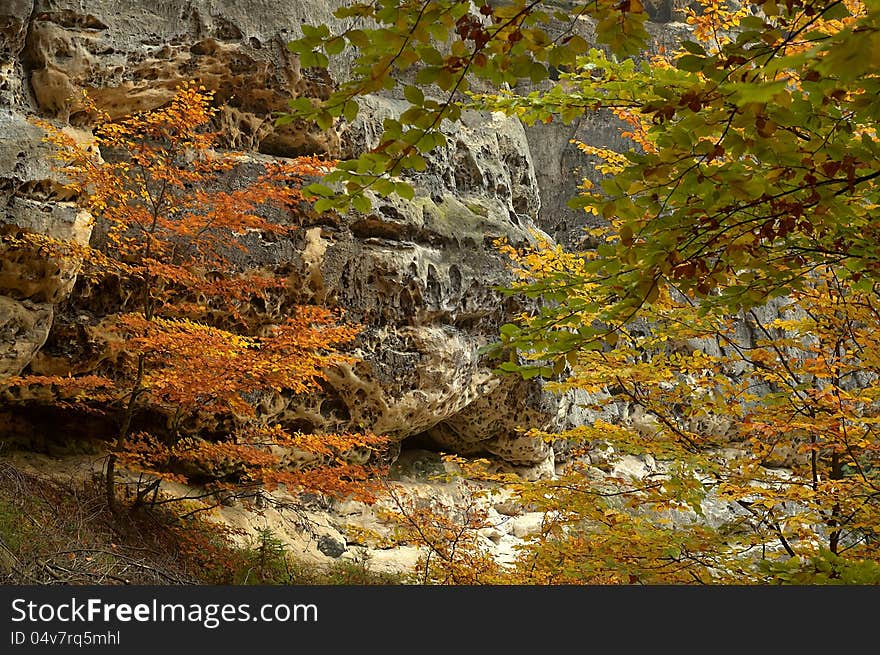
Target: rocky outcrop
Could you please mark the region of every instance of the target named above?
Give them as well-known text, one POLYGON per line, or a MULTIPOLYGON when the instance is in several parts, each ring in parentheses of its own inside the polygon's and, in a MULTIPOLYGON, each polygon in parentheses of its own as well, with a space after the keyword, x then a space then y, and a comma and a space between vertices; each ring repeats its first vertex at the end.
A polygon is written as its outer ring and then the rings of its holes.
MULTIPOLYGON (((294 300, 340 307, 363 328, 354 348, 359 363, 333 370, 322 394, 306 397, 273 397, 261 410, 273 420, 302 431, 364 429, 388 435, 400 444, 492 457, 529 478, 551 476, 566 447, 526 435, 523 428, 553 429, 590 420, 593 397, 550 395, 534 380, 496 376, 481 350, 521 308, 494 290, 510 281, 506 263, 492 242, 501 236, 519 245, 542 233, 570 245, 581 244, 584 215, 565 206, 583 175, 598 181, 590 162, 570 140, 624 149, 612 116, 594 112, 571 123, 528 126, 498 116, 468 113, 449 135, 448 144, 429 154, 427 169, 411 177, 417 196, 411 201, 375 198, 371 212, 313 217, 292 239, 253 245, 252 263, 285 272, 294 300)), ((222 107, 216 127, 226 135, 226 146, 251 152, 254 160, 309 154, 352 155, 377 145, 383 119, 397 115, 404 103, 389 97, 367 97, 356 121, 325 130, 297 122, 277 129, 271 118, 296 96, 323 96, 351 65, 343 58, 328 75, 303 69, 285 46, 303 23, 333 22, 331 1, 241 0, 6 0, 0 12, 0 233, 37 233, 85 245, 91 238, 91 217, 76 210, 51 164, 51 153, 28 116, 38 115, 89 133, 80 98, 84 90, 113 117, 165 104, 181 81, 196 80, 213 91, 222 107)), ((86 373, 102 362, 102 297, 116 291, 76 284, 77 262, 33 250, 8 248, 0 253, 0 375, 86 373)), ((376 511, 354 504, 309 516, 320 528, 302 548, 321 558, 351 558, 361 551, 398 569, 407 556, 413 565, 420 552, 352 543, 350 535, 362 529, 383 531, 376 511)), ((516 546, 541 529, 543 516, 497 500, 489 509, 484 542, 501 562, 514 558, 516 546)), ((435 454, 409 448, 395 464, 394 475, 428 497, 460 498, 460 489, 434 484, 425 474, 446 471, 435 454)), ((30 430, 51 434, 61 419, 37 410, 11 411, 0 402, 0 435, 26 440, 30 430)), ((657 472, 657 462, 611 454, 604 465, 598 448, 590 475, 640 478, 657 472)), ((263 519, 280 529, 287 517, 223 507, 227 524, 254 530, 263 519)), ((601 412, 605 420, 651 429, 650 418, 609 401, 601 412)), ((661 0, 645 3, 656 20, 681 19, 685 1, 661 0)), ((81 440, 111 426, 78 421, 65 431, 81 440)), ((679 38, 680 23, 655 30, 658 42, 669 47, 679 38)), ((744 320, 738 338, 746 346, 755 340, 754 329, 744 320)), ((710 512, 718 524, 731 518, 721 501, 710 512)), ((721 354, 724 344, 682 344, 721 354)), ((585 21, 576 28, 590 38, 590 24, 585 21)), ((704 428, 726 432, 731 426, 719 424, 704 428)))
MULTIPOLYGON (((509 281, 506 263, 492 242, 500 237, 522 244, 533 238, 542 201, 526 134, 517 120, 469 113, 449 136, 449 144, 430 153, 427 169, 413 177, 415 200, 375 199, 373 211, 341 217, 317 217, 291 240, 254 253, 260 264, 283 267, 301 301, 340 306, 364 328, 354 350, 360 363, 333 371, 323 396, 272 399, 263 410, 275 420, 303 430, 367 428, 402 441, 412 436, 434 447, 494 455, 532 476, 553 473, 554 453, 544 442, 524 436, 522 427, 550 428, 565 421, 565 410, 534 381, 496 377, 481 351, 517 307, 493 289, 509 281)), ((304 22, 334 22, 329 2, 171 0, 159 4, 146 0, 38 0, 5 4, 0 13, 0 34, 5 61, 0 72, 0 117, 7 137, 0 148, 0 179, 4 180, 4 230, 26 230, 84 242, 89 238, 89 218, 73 211, 49 165, 49 153, 27 116, 36 115, 88 130, 81 94, 86 92, 113 117, 163 105, 182 81, 196 80, 214 92, 223 109, 217 121, 230 147, 253 152, 255 156, 284 157, 308 153, 353 154, 376 145, 383 118, 398 114, 404 104, 390 97, 368 97, 356 121, 326 131, 302 123, 274 128, 273 115, 298 95, 322 96, 347 73, 348 60, 336 62, 329 76, 302 69, 285 47, 304 22)), ((4 372, 60 373, 66 366, 80 373, 100 338, 96 291, 80 285, 69 301, 76 263, 3 254, 0 356, 4 372)))
MULTIPOLYGON (((69 202, 69 193, 63 188, 63 180, 52 168, 51 149, 42 142, 43 131, 29 122, 24 114, 12 104, 0 107, 0 184, 0 234, 13 239, 26 233, 39 234, 83 245, 88 243, 91 230, 90 216, 69 202)), ((0 371, 0 375, 16 375, 21 372, 46 341, 52 321, 53 307, 72 291, 79 265, 77 259, 58 256, 50 257, 19 240, 0 247, 0 371)), ((22 47, 22 27, 1 32, 8 37, 3 49, 13 54, 22 47)), ((8 83, 7 90, 15 89, 17 85, 8 83)), ((11 92, 7 98, 15 100, 16 94, 11 92)))
MULTIPOLYGON (((569 142, 574 139, 613 148, 623 148, 613 117, 593 112, 566 126, 557 122, 525 128, 517 120, 468 112, 448 135, 448 144, 428 154, 428 167, 411 178, 417 196, 411 201, 375 198, 370 213, 314 217, 292 240, 254 244, 251 263, 285 271, 297 301, 344 307, 348 318, 364 327, 353 351, 361 361, 332 371, 323 394, 312 397, 275 397, 262 408, 271 419, 301 430, 371 429, 401 442, 413 436, 418 443, 461 453, 491 455, 533 478, 553 474, 557 454, 564 451, 525 434, 523 428, 551 429, 584 419, 577 398, 548 395, 537 381, 495 376, 480 349, 495 338, 501 325, 522 308, 494 290, 510 281, 505 260, 492 242, 499 237, 520 245, 543 233, 571 245, 580 242, 583 215, 565 207, 582 175, 593 176, 589 160, 569 142)), ((88 126, 81 99, 85 91, 112 117, 163 105, 182 81, 195 80, 213 91, 222 109, 216 121, 229 147, 249 151, 255 160, 306 154, 354 155, 378 144, 383 119, 398 115, 406 103, 390 97, 366 97, 356 121, 325 130, 298 122, 276 129, 272 117, 296 96, 323 96, 352 64, 342 57, 328 73, 303 70, 285 46, 305 22, 343 26, 332 18, 332 2, 177 0, 16 0, 0 8, 0 197, 3 233, 32 232, 85 244, 90 238, 90 218, 74 208, 51 164, 51 155, 30 115, 53 119, 87 139, 88 126)), ((0 252, 0 375, 27 370, 45 375, 86 372, 101 362, 101 296, 113 291, 78 285, 71 300, 78 263, 30 250, 0 252)), ((682 17, 683 3, 664 1, 647 6, 657 21, 682 17)), ((670 24, 656 30, 656 43, 671 47, 682 27, 670 24)), ((626 408, 608 407, 613 419, 626 419, 626 408)), ((587 39, 592 37, 589 20, 575 26, 587 39)))
MULTIPOLYGON (((523 437, 519 429, 528 425, 549 426, 557 421, 557 407, 534 399, 544 397, 537 383, 495 377, 478 351, 497 335, 497 330, 513 308, 492 288, 508 281, 505 263, 492 243, 499 236, 518 244, 530 240, 539 199, 522 127, 508 119, 469 115, 443 148, 430 154, 427 170, 413 180, 418 194, 413 201, 374 198, 374 208, 369 214, 348 216, 346 230, 307 230, 302 248, 301 287, 314 289, 318 301, 339 303, 364 328, 355 353, 363 359, 358 365, 333 372, 327 398, 289 399, 270 409, 279 421, 306 427, 337 428, 358 424, 401 440, 419 434, 438 446, 458 452, 496 454, 515 466, 528 466, 530 474, 552 474, 554 453, 541 441, 523 437)), ((347 130, 347 143, 370 148, 383 118, 399 110, 396 100, 369 98, 358 121, 347 130)))
POLYGON ((0 295, 0 340, 3 346, 0 350, 0 375, 17 375, 29 362, 46 341, 52 321, 52 306, 44 303, 33 303, 29 301, 18 301, 0 295))
POLYGON ((100 107, 115 117, 160 106, 169 99, 182 82, 195 79, 216 92, 217 101, 224 107, 219 121, 232 147, 286 156, 327 151, 336 147, 335 136, 297 124, 277 129, 272 126, 274 113, 287 108, 287 101, 300 95, 320 95, 329 89, 330 78, 301 71, 297 60, 286 49, 286 41, 299 34, 299 25, 306 21, 333 22, 330 3, 317 1, 298 3, 275 1, 216 2, 180 0, 160 3, 101 0, 87 3, 37 0, 30 15, 26 44, 22 54, 25 78, 39 113, 75 123, 82 121, 82 91, 87 91, 100 107))

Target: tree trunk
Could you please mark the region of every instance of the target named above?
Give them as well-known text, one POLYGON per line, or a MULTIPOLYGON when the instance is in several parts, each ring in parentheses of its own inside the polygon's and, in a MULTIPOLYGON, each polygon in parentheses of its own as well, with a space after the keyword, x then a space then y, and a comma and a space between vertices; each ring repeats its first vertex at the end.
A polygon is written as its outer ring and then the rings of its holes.
POLYGON ((105 491, 107 503, 112 513, 117 513, 119 509, 116 490, 115 468, 119 453, 124 449, 127 437, 129 433, 138 397, 143 390, 142 385, 145 367, 145 355, 139 355, 136 379, 125 408, 116 442, 108 458, 105 479, 105 491))

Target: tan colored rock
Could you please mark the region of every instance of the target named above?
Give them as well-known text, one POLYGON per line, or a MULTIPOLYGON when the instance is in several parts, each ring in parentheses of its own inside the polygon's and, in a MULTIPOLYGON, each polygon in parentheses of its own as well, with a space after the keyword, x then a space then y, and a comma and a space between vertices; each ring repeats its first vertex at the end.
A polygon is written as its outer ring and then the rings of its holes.
MULTIPOLYGON (((40 302, 57 303, 67 296, 71 291, 82 261, 76 257, 46 257, 31 249, 0 247, 0 294, 21 299, 29 299, 40 302)), ((86 245, 91 231, 91 216, 69 204, 47 204, 17 197, 7 208, 0 229, 9 232, 44 234, 55 239, 86 245)))
MULTIPOLYGON (((70 203, 71 193, 63 187, 64 180, 52 167, 52 148, 42 141, 45 132, 28 121, 22 113, 8 109, 0 109, 0 169, 0 235, 19 237, 28 234, 44 235, 62 241, 84 245, 88 244, 91 232, 91 216, 70 203)), ((0 320, 4 328, 0 340, 0 375, 15 375, 25 368, 46 341, 53 317, 52 305, 66 298, 72 289, 81 264, 78 258, 50 257, 36 249, 19 245, 0 245, 0 320)), ((88 137, 71 132, 78 138, 88 137)))
POLYGON ((52 306, 48 304, 14 300, 0 295, 0 377, 18 375, 27 365, 36 352, 43 346, 49 333, 53 315, 52 306))
POLYGON ((280 155, 338 151, 338 138, 333 131, 323 131, 300 124, 274 128, 274 113, 286 109, 288 100, 303 94, 319 95, 328 93, 330 79, 301 73, 297 60, 285 48, 286 41, 298 35, 289 29, 302 23, 300 19, 333 21, 330 2, 289 3, 278 0, 274 3, 247 1, 228 4, 219 9, 207 0, 192 2, 177 0, 158 5, 151 1, 96 0, 86 3, 63 1, 55 2, 38 1, 30 28, 26 50, 32 69, 29 81, 41 112, 73 123, 89 120, 83 113, 82 94, 86 90, 99 107, 115 117, 159 107, 170 99, 181 82, 196 81, 215 92, 219 104, 225 105, 218 120, 228 138, 228 146, 280 155))

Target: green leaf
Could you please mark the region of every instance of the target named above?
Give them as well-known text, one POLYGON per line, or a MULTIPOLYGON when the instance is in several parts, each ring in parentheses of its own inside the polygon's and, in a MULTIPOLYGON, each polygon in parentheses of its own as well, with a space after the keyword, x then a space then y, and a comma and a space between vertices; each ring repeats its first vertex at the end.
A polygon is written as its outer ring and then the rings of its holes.
POLYGON ((336 37, 329 40, 324 44, 325 50, 328 55, 336 55, 340 54, 344 50, 346 46, 345 41, 342 37, 336 37))
POLYGON ((394 187, 394 191, 397 195, 406 200, 412 200, 414 197, 414 190, 412 186, 403 182, 395 183, 394 187))
POLYGON ((570 53, 579 55, 589 51, 589 44, 585 39, 578 35, 574 35, 564 42, 564 46, 570 53))
POLYGON ((304 37, 318 39, 318 40, 326 38, 331 34, 328 26, 323 24, 315 26, 307 24, 302 24, 301 27, 304 37))
POLYGON ((684 71, 693 72, 702 71, 705 65, 706 61, 705 57, 689 54, 690 55, 685 55, 679 58, 675 61, 675 66, 679 69, 684 71))
POLYGON ((404 158, 403 163, 404 167, 412 169, 416 171, 423 171, 427 169, 427 163, 423 157, 416 153, 413 153, 404 158))
POLYGON ((394 193, 394 183, 387 179, 379 178, 373 183, 372 187, 376 193, 384 197, 389 196, 394 193))
POLYGON ((314 183, 307 186, 303 189, 303 192, 310 195, 321 197, 334 197, 336 194, 334 190, 327 186, 319 183, 314 183))
POLYGON ((826 20, 840 20, 849 17, 851 14, 849 10, 844 2, 835 2, 829 3, 828 7, 822 11, 822 17, 826 20))
POLYGON ((730 99, 740 105, 755 103, 763 104, 772 101, 780 92, 784 91, 787 83, 784 79, 779 81, 769 82, 733 84, 729 85, 734 91, 730 99))
POLYGON ((350 100, 345 103, 343 110, 343 115, 348 122, 353 122, 356 118, 359 112, 359 107, 358 103, 353 100, 350 100))
POLYGON ((426 85, 434 83, 438 79, 440 68, 433 66, 428 66, 419 70, 416 75, 416 84, 426 85))
POLYGON ((371 209, 371 204, 370 200, 364 194, 360 194, 352 196, 351 201, 352 207, 356 210, 362 213, 368 213, 371 209))
POLYGON ((370 47, 371 42, 365 31, 358 29, 348 31, 346 36, 351 44, 360 49, 364 49, 370 47))
POLYGON ((537 367, 524 367, 519 369, 521 375, 523 379, 528 380, 537 377, 541 374, 541 368, 537 367))
POLYGON ((291 113, 295 116, 304 116, 309 114, 314 111, 315 106, 310 98, 302 96, 292 100, 288 103, 291 109, 291 113))
POLYGON ((521 331, 520 327, 514 324, 507 323, 501 326, 499 330, 501 336, 506 337, 510 339, 518 337, 521 331))
POLYGON ((322 110, 315 118, 315 121, 320 129, 325 130, 330 128, 333 126, 334 120, 333 116, 326 110, 322 110))
POLYGON ((684 49, 688 52, 697 55, 701 57, 705 57, 706 52, 703 46, 698 43, 688 40, 684 40, 681 44, 684 49))
POLYGON ((316 212, 321 213, 331 210, 335 206, 332 200, 328 198, 322 198, 314 203, 313 207, 316 212))
POLYGON ((421 89, 416 86, 407 86, 404 90, 404 95, 407 100, 414 105, 421 106, 424 104, 424 95, 421 89))

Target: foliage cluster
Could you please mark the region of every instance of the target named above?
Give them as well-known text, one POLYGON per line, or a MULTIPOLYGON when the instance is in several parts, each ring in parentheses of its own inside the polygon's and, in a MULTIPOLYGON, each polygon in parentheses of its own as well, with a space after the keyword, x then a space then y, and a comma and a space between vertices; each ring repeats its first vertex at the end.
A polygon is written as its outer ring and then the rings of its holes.
POLYGON ((620 154, 582 143, 581 149, 597 158, 603 181, 571 202, 600 219, 596 249, 574 253, 541 239, 528 251, 508 250, 519 279, 511 290, 539 300, 539 307, 502 328, 499 353, 510 358, 500 370, 550 379, 559 391, 580 390, 592 394, 596 411, 615 403, 638 420, 612 425, 601 420, 546 439, 570 438, 581 450, 566 473, 551 481, 516 486, 524 503, 548 513, 547 529, 523 551, 506 580, 527 582, 680 583, 880 581, 880 469, 878 344, 880 322, 878 241, 880 81, 880 5, 868 0, 769 0, 739 4, 707 0, 687 17, 692 30, 678 51, 646 54, 645 12, 639 2, 585 2, 561 10, 552 3, 518 0, 480 5, 444 0, 393 3, 381 1, 347 6, 337 15, 370 18, 377 26, 334 34, 318 26, 290 46, 306 65, 321 66, 348 46, 356 48, 355 76, 324 101, 293 100, 292 116, 314 118, 320 125, 355 116, 358 95, 401 85, 410 108, 388 121, 379 147, 340 165, 321 184, 306 187, 324 209, 367 205, 362 191, 400 192, 400 174, 425 167, 422 154, 444 143, 443 122, 458 120, 464 107, 504 112, 528 123, 575 120, 601 110, 614 114, 633 147, 620 154), (607 448, 658 463, 655 472, 642 480, 620 478, 589 464, 593 455, 607 448), (587 21, 604 49, 592 48, 582 36, 587 21), (493 93, 468 93, 480 79, 496 86, 493 93), (553 69, 560 79, 533 91, 519 91, 550 77, 553 69), (720 502, 728 509, 724 518, 706 516, 720 502))
POLYGON ((1 381, 6 390, 26 389, 32 396, 47 388, 52 402, 73 403, 118 417, 118 429, 106 469, 107 501, 116 507, 116 462, 153 476, 139 488, 135 506, 155 498, 161 480, 210 483, 221 488, 277 487, 369 498, 368 469, 345 458, 352 449, 376 450, 384 440, 371 434, 302 435, 268 423, 259 403, 274 394, 292 395, 317 392, 329 368, 352 359, 341 351, 356 336, 358 327, 342 323, 340 313, 316 306, 291 306, 285 299, 288 280, 269 271, 236 263, 260 237, 290 234, 305 209, 300 186, 323 173, 329 164, 309 157, 263 164, 214 149, 218 134, 207 130, 216 112, 210 92, 193 84, 183 85, 167 106, 113 122, 87 101, 96 123, 93 139, 84 141, 61 128, 41 121, 77 203, 95 218, 96 246, 83 246, 32 233, 6 234, 6 247, 28 249, 37 256, 80 262, 82 276, 95 284, 112 279, 121 291, 116 311, 100 318, 104 342, 98 370, 81 373, 73 360, 68 375, 11 377, 1 381), (146 409, 166 417, 157 430, 138 421, 146 409), (290 452, 298 452, 307 465, 296 468, 286 465, 290 452), (213 440, 191 427, 220 425, 213 440), (250 164, 260 170, 249 177, 242 169, 250 164))

